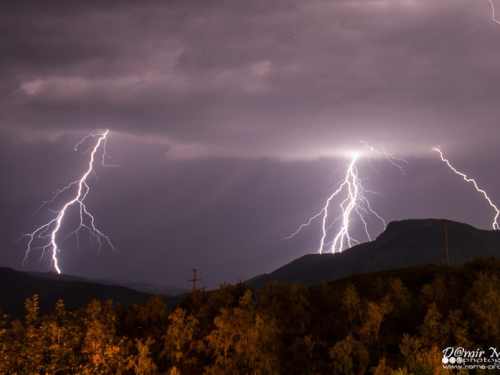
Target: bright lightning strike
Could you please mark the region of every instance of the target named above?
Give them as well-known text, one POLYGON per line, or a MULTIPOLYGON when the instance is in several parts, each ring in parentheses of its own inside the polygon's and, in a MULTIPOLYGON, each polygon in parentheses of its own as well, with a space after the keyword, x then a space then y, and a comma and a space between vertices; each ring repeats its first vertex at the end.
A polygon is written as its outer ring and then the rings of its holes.
POLYGON ((62 209, 57 213, 56 217, 47 223, 39 227, 31 233, 24 235, 30 238, 25 253, 24 262, 26 263, 33 246, 35 239, 50 239, 49 243, 36 248, 42 250, 42 258, 50 250, 53 266, 59 275, 61 272, 58 262, 57 256, 60 251, 59 244, 74 233, 78 238, 78 232, 83 228, 87 229, 90 233, 91 239, 101 247, 101 239, 105 239, 114 251, 115 249, 108 237, 96 228, 94 218, 88 211, 84 202, 88 195, 90 188, 87 182, 87 178, 93 172, 93 167, 96 154, 101 146, 103 150, 102 162, 103 166, 106 156, 106 143, 109 130, 101 134, 92 134, 85 137, 74 147, 76 151, 87 138, 98 138, 95 146, 90 148, 90 159, 87 170, 80 179, 71 183, 62 189, 56 190, 51 200, 44 203, 53 202, 60 193, 67 191, 73 186, 77 186, 77 190, 73 198, 65 203, 62 209), (79 224, 77 228, 61 241, 57 238, 68 209, 72 206, 79 207, 79 224))
MULTIPOLYGON (((322 216, 321 237, 318 253, 323 253, 325 248, 327 252, 335 253, 340 252, 355 245, 361 243, 350 235, 350 226, 353 216, 357 216, 360 220, 364 228, 367 237, 371 242, 371 237, 368 228, 367 218, 371 215, 375 216, 383 225, 385 230, 386 224, 385 220, 373 210, 366 196, 366 193, 378 194, 370 190, 366 190, 363 186, 361 177, 360 179, 356 165, 359 155, 355 154, 348 165, 345 177, 339 184, 336 190, 330 195, 321 211, 309 219, 307 223, 301 225, 298 230, 286 239, 294 237, 299 231, 311 224, 314 219, 322 216), (344 197, 338 206, 341 214, 331 220, 330 210, 335 198, 337 198, 342 195, 344 197), (328 233, 332 226, 340 220, 340 225, 335 236, 331 241, 327 242, 328 233)), ((405 160, 396 158, 390 153, 378 151, 364 142, 362 142, 370 151, 386 157, 390 164, 397 166, 404 174, 404 170, 398 162, 409 163, 405 160)))
POLYGON ((500 213, 499 209, 494 205, 489 197, 485 191, 479 188, 475 180, 467 177, 464 173, 460 172, 453 167, 448 160, 444 157, 442 153, 438 148, 434 148, 440 155, 442 161, 445 162, 452 171, 461 176, 464 180, 473 184, 476 190, 482 194, 488 202, 491 207, 495 210, 496 214, 494 217, 492 225, 493 229, 496 230, 500 229, 498 222, 499 217, 500 213))
POLYGON ((495 18, 495 9, 494 5, 493 0, 488 0, 491 6, 492 10, 492 21, 493 21, 498 24, 500 24, 500 21, 495 18))
POLYGON ((361 181, 358 176, 358 171, 355 165, 359 155, 355 155, 348 167, 345 178, 336 191, 331 194, 321 212, 323 213, 322 228, 322 235, 319 248, 317 253, 322 253, 324 247, 328 229, 327 225, 328 211, 331 201, 344 190, 346 190, 346 198, 340 204, 341 216, 334 220, 334 222, 341 220, 341 227, 331 243, 330 252, 334 253, 343 251, 345 243, 349 247, 359 243, 359 242, 351 237, 349 233, 349 226, 351 214, 355 212, 361 220, 364 226, 367 237, 371 240, 368 230, 367 223, 364 216, 369 213, 374 214, 382 222, 385 229, 386 223, 376 212, 371 209, 369 202, 364 195, 365 191, 362 186, 361 181))

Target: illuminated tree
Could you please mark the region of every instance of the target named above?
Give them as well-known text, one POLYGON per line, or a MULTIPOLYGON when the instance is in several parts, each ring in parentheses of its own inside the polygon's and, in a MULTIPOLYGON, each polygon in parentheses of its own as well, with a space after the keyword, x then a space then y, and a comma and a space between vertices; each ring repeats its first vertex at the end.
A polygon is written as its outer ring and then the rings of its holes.
POLYGON ((83 322, 85 331, 83 338, 83 342, 81 351, 83 356, 83 366, 82 370, 83 374, 112 373, 121 373, 124 369, 126 349, 126 340, 116 336, 117 317, 115 307, 112 301, 109 301, 104 304, 94 299, 83 312, 83 322))
POLYGON ((38 299, 38 294, 26 299, 24 306, 26 313, 24 321, 25 325, 23 327, 20 323, 15 325, 17 340, 11 344, 11 352, 12 356, 11 361, 12 371, 23 373, 30 371, 34 373, 40 373, 45 369, 47 364, 44 355, 49 343, 44 342, 46 337, 42 332, 42 322, 38 315, 39 310, 38 299))
POLYGON ((478 278, 474 282, 467 294, 465 300, 468 306, 468 311, 474 321, 473 328, 480 340, 491 346, 500 344, 500 279, 497 275, 480 272, 478 278))
POLYGON ((19 321, 14 323, 10 332, 6 333, 10 342, 6 342, 4 354, 4 368, 10 368, 4 373, 31 373, 35 371, 46 373, 72 373, 77 371, 79 361, 78 352, 80 345, 81 330, 74 313, 66 313, 63 302, 59 300, 56 306, 55 313, 42 317, 38 317, 38 295, 28 299, 25 303, 26 314, 24 327, 19 321))
POLYGON ((239 306, 232 309, 223 308, 214 321, 216 327, 206 338, 208 351, 213 357, 215 364, 206 368, 207 374, 273 374, 278 372, 277 346, 278 346, 276 325, 273 320, 256 312, 251 290, 247 290, 239 302, 239 306))
POLYGON ((158 369, 156 365, 150 355, 150 346, 156 341, 152 338, 148 338, 144 343, 141 339, 136 339, 135 348, 138 354, 131 354, 127 357, 126 361, 127 363, 125 369, 128 370, 133 370, 135 375, 154 375, 158 374, 158 369))
POLYGON ((364 311, 362 324, 357 333, 358 333, 362 342, 367 342, 374 341, 378 340, 379 331, 384 315, 383 309, 379 307, 380 306, 373 302, 368 302, 364 311))
POLYGON ((199 330, 198 324, 198 320, 191 315, 187 315, 186 311, 180 308, 176 308, 169 316, 170 324, 165 335, 162 338, 164 339, 165 345, 161 355, 167 357, 177 366, 182 369, 192 364, 196 363, 196 357, 192 354, 198 347, 197 335, 199 330))

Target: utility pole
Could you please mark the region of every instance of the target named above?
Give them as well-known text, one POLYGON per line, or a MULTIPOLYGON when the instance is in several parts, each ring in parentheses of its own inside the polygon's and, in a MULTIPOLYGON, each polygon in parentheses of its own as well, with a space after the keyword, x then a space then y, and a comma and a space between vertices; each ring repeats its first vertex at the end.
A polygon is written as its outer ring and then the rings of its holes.
POLYGON ((192 269, 193 273, 194 271, 194 275, 193 279, 187 281, 189 282, 193 281, 193 289, 192 289, 193 291, 196 290, 196 281, 200 281, 203 279, 197 279, 196 276, 197 270, 193 268, 192 269))
POLYGON ((449 265, 449 256, 448 235, 447 224, 447 220, 442 220, 443 224, 444 222, 445 239, 445 243, 446 259, 446 265, 449 265))

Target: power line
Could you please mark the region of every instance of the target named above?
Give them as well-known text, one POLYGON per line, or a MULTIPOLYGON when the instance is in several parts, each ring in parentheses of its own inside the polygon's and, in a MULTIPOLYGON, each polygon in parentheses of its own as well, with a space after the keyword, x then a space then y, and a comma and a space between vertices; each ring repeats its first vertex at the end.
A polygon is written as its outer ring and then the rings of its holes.
POLYGON ((200 281, 203 279, 197 279, 196 276, 197 270, 193 268, 192 269, 192 270, 194 274, 194 275, 193 279, 187 281, 189 282, 193 281, 193 291, 196 290, 196 281, 200 281))

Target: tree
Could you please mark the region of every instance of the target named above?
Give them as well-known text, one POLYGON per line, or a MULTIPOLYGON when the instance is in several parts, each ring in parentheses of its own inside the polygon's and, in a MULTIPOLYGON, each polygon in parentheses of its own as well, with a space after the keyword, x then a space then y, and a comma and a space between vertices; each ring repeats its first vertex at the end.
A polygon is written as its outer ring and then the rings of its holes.
POLYGON ((445 343, 446 338, 443 331, 442 319, 442 315, 438 309, 434 302, 428 306, 428 310, 425 316, 423 323, 418 329, 421 334, 423 345, 431 346, 435 346, 442 347, 445 343))
POLYGON ((26 299, 24 306, 26 312, 24 321, 26 325, 16 324, 15 328, 19 339, 11 345, 12 351, 11 350, 12 357, 11 363, 13 372, 26 373, 31 370, 34 373, 41 373, 44 369, 46 365, 44 358, 44 353, 48 343, 44 342, 44 335, 40 335, 41 320, 38 315, 39 310, 38 301, 38 295, 34 295, 30 298, 26 299))
POLYGON ((168 320, 167 304, 164 295, 154 295, 145 303, 132 304, 127 310, 125 319, 125 323, 129 331, 137 338, 143 338, 152 337, 156 339, 160 339, 161 335, 165 332, 168 320))
POLYGON ((290 373, 299 371, 297 367, 307 370, 311 366, 314 344, 311 343, 316 341, 310 333, 309 293, 307 288, 297 285, 292 285, 276 281, 272 281, 266 285, 264 290, 259 291, 258 295, 259 299, 259 308, 277 323, 281 343, 280 350, 281 371, 284 373, 290 373), (307 351, 305 354, 303 350, 307 351))
POLYGON ((82 372, 85 374, 110 373, 121 373, 124 369, 126 351, 126 340, 116 336, 117 316, 115 306, 111 300, 104 304, 94 299, 83 312, 82 317, 83 317, 84 331, 82 348, 83 360, 82 372))
POLYGON ((24 373, 73 373, 77 371, 79 364, 79 355, 81 331, 78 321, 74 314, 66 312, 64 305, 61 300, 56 303, 55 313, 42 317, 38 317, 38 295, 28 299, 25 303, 26 314, 24 327, 19 321, 14 322, 8 340, 10 341, 6 347, 4 367, 9 369, 4 373, 24 373))
POLYGON ((335 375, 351 375, 364 374, 369 361, 369 353, 363 344, 355 339, 352 335, 348 335, 345 339, 338 342, 330 349, 330 358, 332 359, 333 373, 335 375))
POLYGON ((421 336, 416 338, 404 333, 400 347, 401 353, 405 359, 405 365, 410 372, 421 373, 444 374, 449 372, 442 367, 442 351, 446 346, 457 345, 465 345, 466 348, 471 344, 467 339, 467 331, 468 323, 461 321, 461 312, 457 310, 450 311, 446 319, 437 307, 436 303, 432 302, 429 306, 423 322, 417 329, 421 336))
POLYGON ((230 309, 222 308, 219 315, 214 319, 215 329, 206 337, 207 345, 207 352, 213 356, 215 364, 206 368, 206 374, 274 374, 278 372, 278 364, 277 349, 278 345, 276 323, 268 317, 257 313, 251 291, 247 290, 240 299, 238 307, 230 309))
POLYGON ((341 309, 345 316, 351 328, 357 327, 360 323, 361 319, 361 300, 359 296, 355 286, 352 284, 348 284, 342 294, 341 309))
POLYGON ((2 313, 0 308, 0 373, 7 373, 9 366, 9 359, 7 337, 7 331, 6 326, 9 318, 8 315, 2 313))
POLYGON ((479 340, 490 346, 500 345, 500 279, 497 275, 480 272, 478 278, 474 282, 472 286, 467 293, 465 300, 468 306, 468 311, 474 324, 472 325, 475 333, 479 340))
POLYGON ((44 339, 48 347, 46 354, 47 363, 46 368, 47 372, 56 373, 71 373, 77 370, 79 363, 79 351, 81 343, 81 336, 82 334, 79 322, 74 313, 68 313, 65 308, 63 301, 59 300, 56 305, 54 314, 44 317, 39 336, 44 339))
POLYGON ((444 374, 448 374, 448 370, 444 369, 441 362, 442 356, 441 348, 439 348, 435 345, 429 347, 424 344, 420 338, 411 336, 405 333, 400 346, 401 353, 405 360, 404 364, 406 369, 411 373, 418 374, 432 374, 437 375, 444 374))
POLYGON ((297 285, 290 285, 287 283, 283 283, 276 281, 272 281, 265 286, 265 289, 259 292, 259 306, 263 309, 271 316, 276 319, 282 333, 286 335, 295 334, 302 334, 306 333, 310 317, 309 308, 309 294, 307 288, 297 285))
POLYGON ((169 316, 170 324, 165 335, 163 337, 165 344, 161 356, 166 356, 177 366, 181 369, 183 369, 195 363, 196 363, 196 357, 192 354, 195 350, 200 349, 200 343, 197 338, 199 332, 198 321, 195 317, 186 313, 186 310, 177 307, 169 316))
POLYGON ((125 369, 128 370, 133 370, 135 375, 154 375, 158 374, 158 368, 153 360, 150 355, 150 348, 152 344, 154 344, 155 340, 151 338, 147 338, 145 342, 140 339, 135 339, 135 348, 138 354, 130 354, 126 359, 127 363, 125 369))
POLYGON ((384 312, 382 308, 374 302, 368 302, 364 311, 362 324, 358 332, 362 342, 366 342, 377 341, 381 324, 384 316, 384 312))
POLYGON ((390 309, 391 313, 398 317, 402 316, 404 314, 408 311, 410 304, 410 294, 408 290, 404 285, 400 278, 391 279, 389 286, 389 291, 387 296, 392 305, 390 309))
POLYGON ((325 343, 316 338, 313 338, 310 334, 305 336, 299 336, 295 338, 290 348, 291 357, 287 359, 282 360, 281 369, 285 369, 292 373, 314 373, 315 366, 314 359, 314 352, 317 347, 324 347, 325 343), (293 357, 293 361, 289 359, 293 357))

